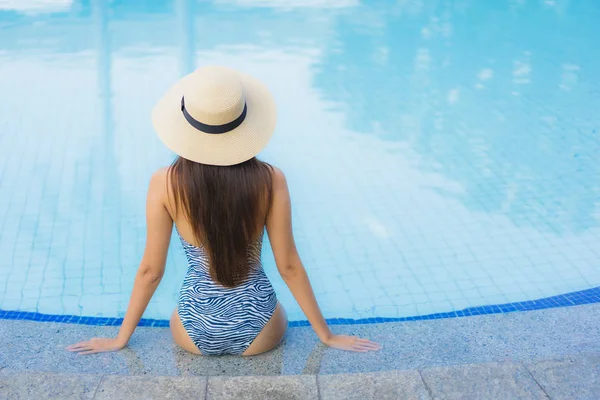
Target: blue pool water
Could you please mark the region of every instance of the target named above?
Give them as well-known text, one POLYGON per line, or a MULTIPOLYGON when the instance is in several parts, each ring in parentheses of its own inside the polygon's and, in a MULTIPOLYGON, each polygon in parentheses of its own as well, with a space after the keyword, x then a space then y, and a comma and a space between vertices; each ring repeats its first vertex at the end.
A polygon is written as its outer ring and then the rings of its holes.
MULTIPOLYGON (((122 317, 144 245, 144 200, 150 173, 174 159, 154 135, 149 117, 153 104, 174 81, 197 66, 216 63, 243 69, 267 83, 277 100, 280 114, 277 132, 261 158, 285 170, 292 194, 296 240, 323 311, 328 318, 410 317, 480 306, 528 301, 600 287, 600 53, 596 49, 600 34, 600 3, 595 0, 427 0, 399 1, 315 0, 279 2, 266 0, 176 1, 24 0, 0 4, 0 309, 82 316, 122 317)), ((174 239, 164 279, 144 316, 164 320, 173 311, 186 266, 181 244, 174 239)), ((305 319, 279 276, 267 243, 264 254, 265 267, 292 321, 305 319)))

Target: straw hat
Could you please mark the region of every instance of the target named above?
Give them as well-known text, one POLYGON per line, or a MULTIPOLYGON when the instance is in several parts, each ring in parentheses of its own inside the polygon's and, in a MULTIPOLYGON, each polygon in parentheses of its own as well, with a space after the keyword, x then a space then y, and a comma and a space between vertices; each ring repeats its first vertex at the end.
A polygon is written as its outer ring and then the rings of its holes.
POLYGON ((181 157, 203 164, 226 166, 238 164, 248 160, 255 156, 265 147, 273 133, 276 122, 276 106, 268 89, 261 83, 252 77, 228 68, 216 66, 209 66, 200 68, 184 77, 168 90, 155 106, 152 113, 152 123, 159 137, 166 146, 181 157))

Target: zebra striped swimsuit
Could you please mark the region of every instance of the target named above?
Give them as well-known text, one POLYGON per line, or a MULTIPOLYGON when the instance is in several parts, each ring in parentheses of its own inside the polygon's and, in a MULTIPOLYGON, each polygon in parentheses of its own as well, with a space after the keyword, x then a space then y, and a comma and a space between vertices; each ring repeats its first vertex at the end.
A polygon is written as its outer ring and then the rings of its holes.
POLYGON ((197 247, 189 243, 179 235, 188 261, 189 267, 181 289, 178 304, 178 315, 188 335, 203 355, 242 354, 251 344, 273 315, 278 303, 274 290, 261 265, 262 236, 249 249, 248 255, 251 271, 245 282, 233 288, 225 287, 213 281, 209 271, 208 257, 203 247, 197 247))

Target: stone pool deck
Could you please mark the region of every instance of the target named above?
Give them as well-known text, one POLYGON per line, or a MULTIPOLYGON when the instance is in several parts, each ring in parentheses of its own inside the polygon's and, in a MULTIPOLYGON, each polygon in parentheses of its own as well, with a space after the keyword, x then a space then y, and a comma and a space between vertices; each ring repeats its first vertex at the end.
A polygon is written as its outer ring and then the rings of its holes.
POLYGON ((322 346, 309 328, 291 328, 282 346, 267 354, 249 358, 227 357, 198 357, 185 353, 172 344, 168 330, 161 328, 139 328, 127 349, 120 352, 81 357, 65 351, 67 344, 93 336, 113 335, 117 328, 21 321, 0 321, 0 399, 82 398, 87 399, 211 398, 218 399, 388 399, 404 398, 427 399, 600 399, 600 304, 525 312, 416 322, 334 326, 337 332, 363 335, 381 343, 384 347, 380 352, 363 354, 337 351, 322 346))
POLYGON ((502 363, 476 364, 416 370, 353 374, 269 376, 211 377, 189 376, 138 376, 20 372, 0 372, 0 397, 8 399, 128 399, 334 399, 338 400, 355 399, 516 399, 598 399, 600 395, 600 354, 587 354, 529 363, 502 363))

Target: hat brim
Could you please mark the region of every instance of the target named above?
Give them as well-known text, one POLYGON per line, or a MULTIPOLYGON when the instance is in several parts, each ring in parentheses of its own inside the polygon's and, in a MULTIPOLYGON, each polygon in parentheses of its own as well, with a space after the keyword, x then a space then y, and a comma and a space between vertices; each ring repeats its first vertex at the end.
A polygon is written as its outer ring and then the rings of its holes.
POLYGON ((243 87, 247 108, 247 113, 243 122, 236 128, 228 132, 220 134, 209 134, 198 130, 188 123, 181 110, 181 99, 191 82, 192 74, 185 76, 169 89, 165 95, 158 101, 152 112, 152 123, 161 141, 171 150, 183 158, 203 164, 222 166, 226 166, 238 164, 253 158, 265 148, 274 131, 277 119, 275 102, 267 87, 257 80, 247 75, 236 72, 240 78, 243 87))

